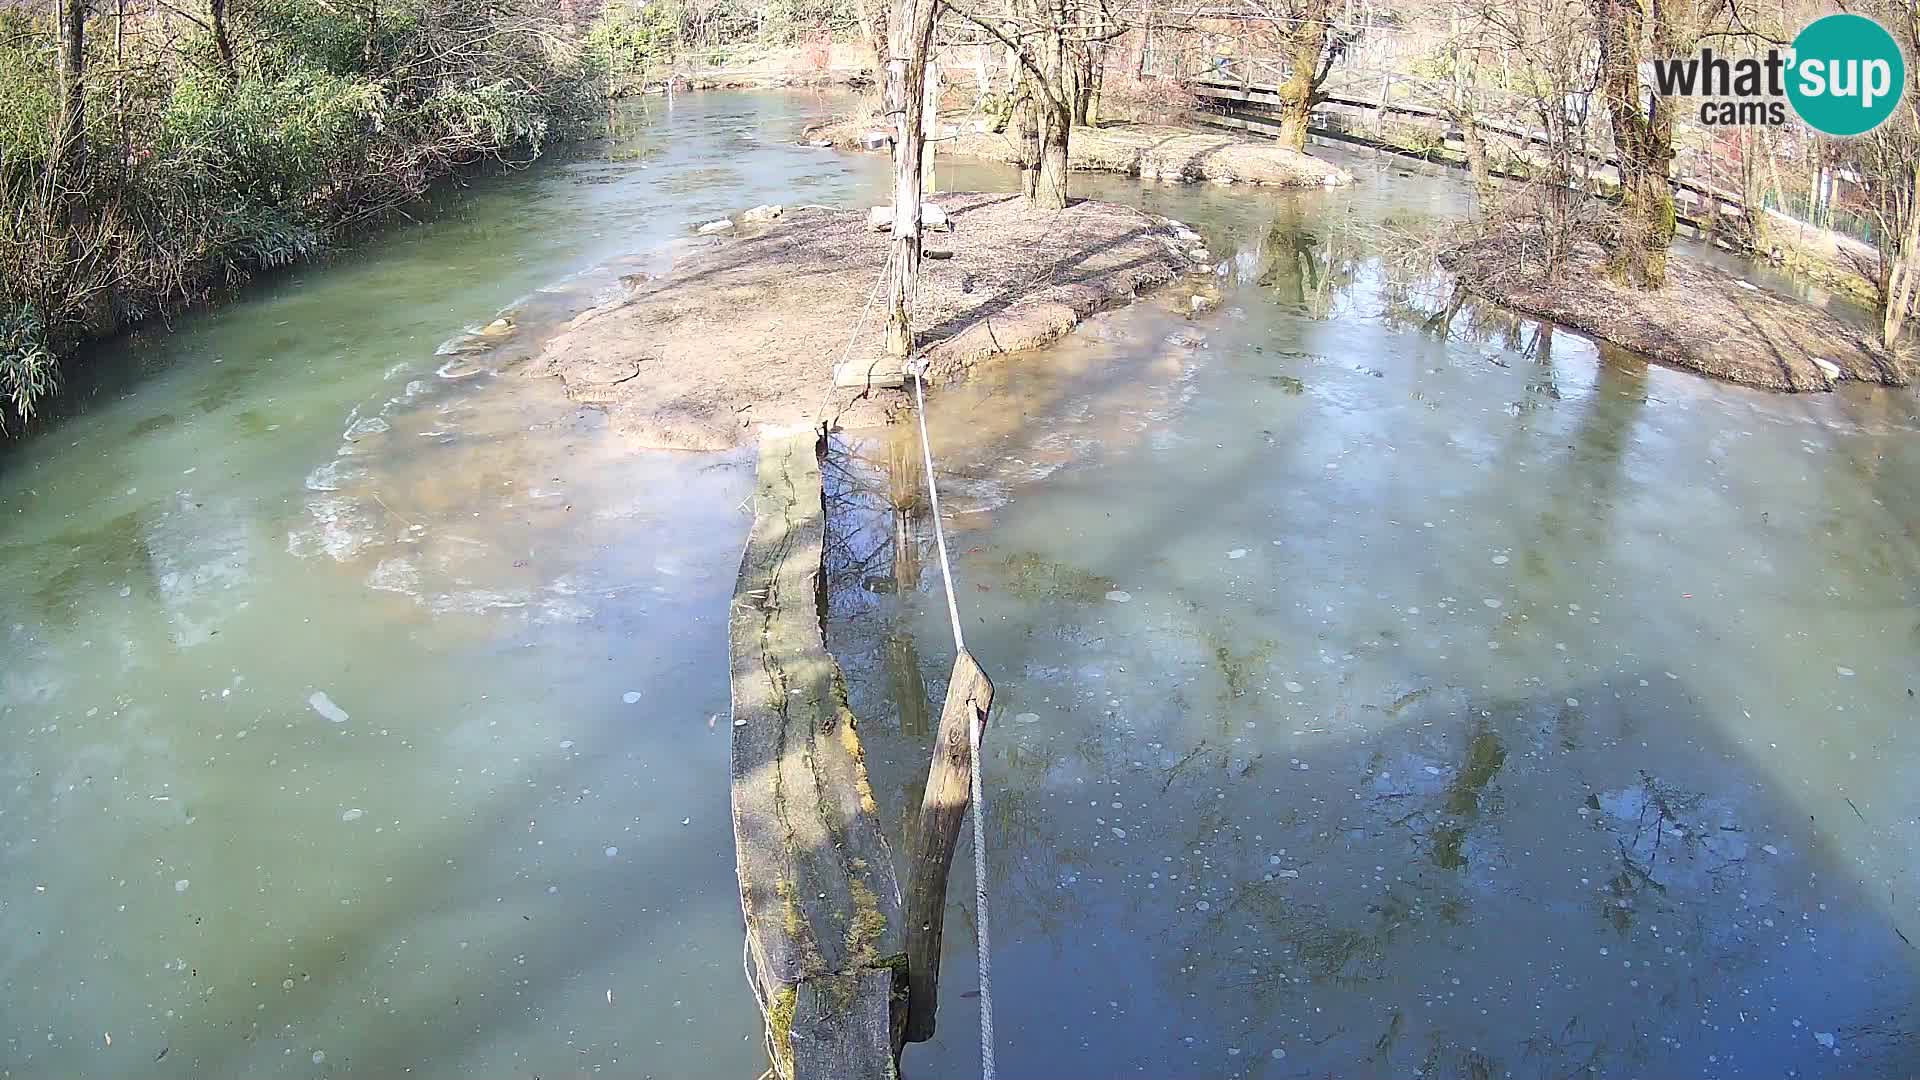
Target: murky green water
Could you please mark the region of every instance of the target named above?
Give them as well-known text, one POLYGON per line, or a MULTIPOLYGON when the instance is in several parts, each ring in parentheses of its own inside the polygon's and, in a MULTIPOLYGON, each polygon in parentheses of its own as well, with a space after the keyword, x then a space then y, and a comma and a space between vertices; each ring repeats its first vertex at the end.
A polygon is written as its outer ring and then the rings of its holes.
MULTIPOLYGON (((1583 339, 1451 299, 1417 250, 1428 219, 1465 211, 1457 184, 1385 168, 1354 191, 1285 196, 1089 182, 1197 224, 1226 264, 1222 309, 1192 319, 1158 304, 1100 318, 1068 348, 939 394, 929 409, 969 646, 999 684, 986 761, 999 1061, 1008 1076, 1897 1076, 1920 1070, 1915 768, 1920 768, 1920 425, 1911 393, 1764 396, 1599 352, 1583 339)), ((930 722, 915 689, 938 701, 953 654, 928 522, 900 448, 850 439, 833 627, 868 734, 877 788, 916 806, 930 722), (890 506, 919 505, 897 547, 890 506)), ((936 1075, 969 1075, 978 1053, 970 934, 948 939, 948 992, 936 1043, 908 1055, 936 1075)), ((956 886, 948 927, 971 927, 971 888, 956 886)))
POLYGON ((750 457, 629 453, 549 383, 501 373, 544 326, 603 295, 632 261, 701 221, 763 201, 839 202, 877 182, 880 163, 782 144, 829 101, 708 95, 633 114, 611 148, 477 185, 434 216, 332 266, 305 269, 232 305, 107 351, 101 377, 66 400, 75 415, 0 453, 0 859, 0 1076, 755 1076, 763 1066, 757 1017, 744 978, 727 793, 725 610, 747 521, 750 457), (521 336, 489 351, 461 353, 459 335, 512 306, 521 336))
MULTIPOLYGON (((1913 398, 1891 394, 1775 399, 1598 356, 1587 343, 1466 304, 1442 331, 1448 295, 1417 270, 1422 219, 1464 209, 1455 182, 1383 170, 1354 192, 1296 196, 1086 180, 1081 190, 1141 202, 1196 224, 1230 263, 1222 310, 1191 320, 1157 304, 1103 318, 1043 361, 993 370, 932 404, 970 641, 1001 686, 988 757, 1000 1059, 1004 1075, 1898 1075, 1915 1069, 1913 764, 1920 544, 1913 398)), ((605 150, 480 185, 360 255, 290 276, 231 306, 115 347, 55 426, 0 453, 0 860, 0 1076, 756 1076, 765 1065, 745 980, 727 814, 724 609, 745 527, 751 456, 631 453, 514 361, 697 222, 762 201, 850 203, 883 190, 883 162, 784 145, 821 99, 706 95, 637 115, 605 150), (504 342, 469 336, 505 308, 520 325, 504 342)), ((929 717, 951 655, 923 517, 896 559, 885 438, 862 437, 836 459, 833 640, 847 665, 882 801, 895 818, 916 801, 929 717)), ((940 1038, 907 1054, 909 1076, 973 1074, 971 895, 960 859, 940 1038)), ((1006 186, 1004 172, 942 164, 943 184, 1006 186)))

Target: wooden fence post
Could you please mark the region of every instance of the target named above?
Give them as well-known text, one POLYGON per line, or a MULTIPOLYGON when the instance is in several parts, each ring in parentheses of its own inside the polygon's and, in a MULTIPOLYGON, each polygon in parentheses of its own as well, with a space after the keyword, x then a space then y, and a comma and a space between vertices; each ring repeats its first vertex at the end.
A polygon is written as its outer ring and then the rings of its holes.
POLYGON ((923 1042, 934 1036, 943 925, 950 866, 961 826, 971 801, 972 729, 977 724, 983 728, 992 703, 993 683, 964 648, 955 659, 933 752, 922 805, 909 839, 909 882, 905 905, 908 994, 906 1042, 923 1042))

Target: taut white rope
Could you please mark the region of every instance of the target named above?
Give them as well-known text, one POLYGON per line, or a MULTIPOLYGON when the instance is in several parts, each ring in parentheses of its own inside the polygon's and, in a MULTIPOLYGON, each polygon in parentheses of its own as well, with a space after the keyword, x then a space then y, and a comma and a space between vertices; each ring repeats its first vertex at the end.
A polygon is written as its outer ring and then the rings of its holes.
MULTIPOLYGON (((978 936, 977 940, 982 1080, 996 1080, 990 962, 990 927, 984 842, 984 799, 981 758, 981 738, 984 716, 969 725, 971 808, 978 936)), ((966 649, 941 518, 933 458, 925 422, 923 384, 919 363, 911 360, 907 366, 914 381, 917 415, 932 516, 951 626, 957 652, 966 649)))

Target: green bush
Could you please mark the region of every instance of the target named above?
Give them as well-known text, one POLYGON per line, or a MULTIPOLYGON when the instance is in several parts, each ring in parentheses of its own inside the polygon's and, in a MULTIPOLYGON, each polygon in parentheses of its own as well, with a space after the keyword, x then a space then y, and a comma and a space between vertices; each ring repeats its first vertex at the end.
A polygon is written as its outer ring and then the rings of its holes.
POLYGON ((455 170, 493 160, 530 160, 552 140, 589 130, 605 116, 600 71, 539 0, 394 0, 371 27, 361 6, 336 7, 317 0, 260 0, 228 27, 237 63, 228 71, 205 23, 162 11, 130 23, 122 62, 114 63, 112 35, 99 19, 91 26, 84 152, 56 164, 51 139, 58 102, 53 28, 46 20, 11 11, 0 16, 0 428, 29 417, 54 384, 57 358, 82 339, 202 299, 260 269, 283 266, 319 253, 345 227, 412 199, 455 170))

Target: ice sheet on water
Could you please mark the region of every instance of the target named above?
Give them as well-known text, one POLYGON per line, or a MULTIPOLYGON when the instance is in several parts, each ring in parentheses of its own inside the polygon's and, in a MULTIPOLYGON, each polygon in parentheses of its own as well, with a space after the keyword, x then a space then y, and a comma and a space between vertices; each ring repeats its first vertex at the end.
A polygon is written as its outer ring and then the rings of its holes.
POLYGON ((308 703, 319 715, 336 724, 347 722, 350 718, 348 713, 335 704, 324 691, 316 691, 308 698, 308 703))

